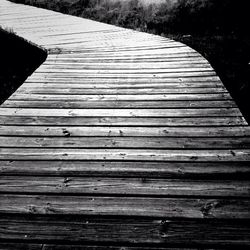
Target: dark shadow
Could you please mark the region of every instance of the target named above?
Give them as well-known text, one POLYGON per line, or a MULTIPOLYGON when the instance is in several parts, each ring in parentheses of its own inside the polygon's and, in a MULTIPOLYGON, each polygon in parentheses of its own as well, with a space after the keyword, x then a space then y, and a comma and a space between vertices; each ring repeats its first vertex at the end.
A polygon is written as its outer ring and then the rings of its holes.
POLYGON ((0 65, 0 104, 2 103, 11 96, 26 79, 29 76, 46 60, 47 56, 47 52, 44 50, 36 46, 17 36, 13 33, 0 29, 0 46, 1 50, 0 65))

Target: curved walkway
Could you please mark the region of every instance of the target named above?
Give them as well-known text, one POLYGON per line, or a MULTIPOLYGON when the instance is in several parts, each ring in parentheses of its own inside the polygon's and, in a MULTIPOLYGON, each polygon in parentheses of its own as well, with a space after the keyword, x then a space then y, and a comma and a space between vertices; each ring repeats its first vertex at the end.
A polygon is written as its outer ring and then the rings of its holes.
POLYGON ((185 45, 162 37, 130 30, 33 7, 15 4, 0 0, 0 26, 10 28, 18 35, 48 50, 48 58, 0 108, 0 233, 1 247, 7 249, 23 248, 54 249, 57 244, 59 249, 71 249, 70 244, 78 244, 84 249, 162 249, 177 247, 197 247, 245 246, 250 244, 250 229, 248 225, 250 218, 249 182, 250 163, 250 129, 235 103, 207 61, 195 51, 185 45))

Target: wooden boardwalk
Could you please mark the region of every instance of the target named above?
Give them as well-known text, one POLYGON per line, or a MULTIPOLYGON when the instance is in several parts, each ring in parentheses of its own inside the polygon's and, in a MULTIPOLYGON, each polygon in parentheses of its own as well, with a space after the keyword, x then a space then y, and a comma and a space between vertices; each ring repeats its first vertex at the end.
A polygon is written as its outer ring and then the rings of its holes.
POLYGON ((0 26, 10 28, 18 35, 48 50, 48 58, 0 108, 0 242, 0 249, 110 249, 115 250, 164 249, 177 247, 204 248, 231 247, 241 249, 250 245, 250 174, 250 129, 235 103, 207 61, 195 51, 182 44, 165 38, 28 6, 20 5, 0 0, 0 26))

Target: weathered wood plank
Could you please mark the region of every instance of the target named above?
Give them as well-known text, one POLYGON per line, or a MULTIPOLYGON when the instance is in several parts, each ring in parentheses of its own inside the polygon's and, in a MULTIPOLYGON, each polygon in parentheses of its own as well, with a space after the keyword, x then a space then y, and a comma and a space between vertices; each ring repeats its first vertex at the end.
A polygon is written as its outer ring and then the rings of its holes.
POLYGON ((216 150, 169 150, 147 149, 75 149, 69 148, 65 149, 53 148, 55 149, 41 148, 0 148, 0 160, 117 160, 152 161, 185 161, 208 162, 212 161, 233 162, 243 161, 247 162, 250 161, 250 149, 216 150))
POLYGON ((115 62, 122 63, 133 63, 131 64, 140 63, 143 59, 143 62, 148 63, 159 63, 163 61, 166 62, 172 62, 170 63, 177 62, 198 62, 196 61, 200 60, 202 64, 204 61, 204 59, 199 59, 201 58, 196 56, 182 57, 171 57, 166 58, 146 57, 141 59, 139 58, 131 58, 127 57, 127 58, 120 57, 115 59, 113 58, 101 58, 95 57, 91 58, 77 57, 79 58, 73 57, 69 58, 61 56, 56 58, 50 57, 54 55, 53 53, 50 53, 46 62, 51 63, 55 62, 56 63, 84 63, 91 63, 89 64, 96 63, 111 63, 109 62, 117 63, 115 62))
POLYGON ((0 243, 0 246, 1 250, 16 250, 17 248, 20 250, 38 250, 36 249, 45 250, 70 250, 74 249, 75 250, 105 250, 103 249, 112 250, 163 250, 200 250, 196 248, 174 248, 156 247, 150 246, 152 247, 138 246, 127 246, 123 245, 119 246, 101 245, 87 245, 83 244, 79 245, 70 245, 62 244, 64 245, 56 244, 41 244, 21 243, 0 243))
POLYGON ((75 243, 86 242, 97 242, 102 238, 102 242, 110 244, 118 242, 136 244, 145 244, 143 245, 153 244, 166 247, 170 245, 173 246, 179 245, 192 246, 226 246, 245 247, 250 245, 249 239, 250 229, 248 226, 248 220, 244 221, 228 221, 200 220, 142 219, 133 219, 123 218, 119 219, 107 218, 95 218, 79 216, 77 218, 72 216, 60 217, 42 216, 44 217, 34 216, 25 217, 23 216, 7 216, 5 215, 0 217, 0 239, 9 240, 13 240, 17 239, 25 241, 35 240, 44 241, 53 240, 59 242, 70 242, 75 243))
POLYGON ((125 70, 132 69, 143 70, 150 69, 150 70, 154 69, 160 71, 164 69, 181 68, 207 68, 211 69, 211 67, 208 62, 196 61, 190 61, 184 62, 186 61, 175 62, 171 62, 153 63, 155 64, 145 62, 135 63, 131 62, 127 63, 118 63, 108 62, 104 63, 98 62, 87 63, 81 62, 74 62, 74 63, 66 61, 65 63, 58 61, 59 60, 51 62, 47 60, 44 64, 39 67, 39 70, 43 70, 50 69, 48 70, 68 69, 66 70, 75 69, 96 69, 94 70, 100 69, 113 70, 117 69, 121 70, 121 69, 125 70))
POLYGON ((27 82, 21 89, 27 89, 28 87, 33 88, 35 87, 40 88, 44 87, 53 89, 54 88, 72 88, 74 89, 79 88, 86 89, 86 90, 95 88, 100 90, 107 89, 141 89, 145 88, 148 89, 152 88, 159 89, 166 89, 166 91, 170 91, 171 87, 173 89, 175 88, 180 91, 183 89, 190 88, 192 92, 194 89, 201 90, 210 90, 210 91, 218 89, 218 91, 226 90, 222 85, 216 82, 193 82, 181 83, 183 82, 175 83, 161 82, 135 83, 137 82, 132 83, 128 82, 128 83, 124 82, 116 83, 103 83, 99 82, 95 83, 79 82, 74 82, 70 83, 66 82, 50 82, 46 81, 41 83, 33 81, 35 82, 27 82))
POLYGON ((0 135, 3 136, 53 136, 51 137, 57 136, 64 137, 75 136, 79 137, 80 136, 91 136, 124 137, 132 136, 137 137, 246 137, 250 137, 250 127, 241 126, 215 127, 147 127, 143 127, 135 126, 137 127, 109 126, 111 127, 103 126, 59 126, 10 126, 4 125, 6 126, 0 126, 0 135))
POLYGON ((152 178, 171 178, 186 179, 184 178, 193 179, 215 179, 219 180, 230 179, 247 179, 250 173, 249 162, 202 162, 149 162, 143 161, 139 162, 127 161, 50 161, 9 161, 0 161, 0 171, 1 175, 24 176, 66 176, 77 177, 81 176, 86 177, 129 177, 152 178))
POLYGON ((41 87, 37 86, 31 87, 32 86, 23 87, 19 88, 18 93, 23 94, 27 93, 30 94, 49 94, 47 95, 56 94, 75 94, 79 95, 81 94, 85 95, 92 94, 101 95, 118 94, 122 95, 126 94, 130 95, 132 94, 137 95, 144 94, 177 94, 181 91, 183 93, 207 94, 216 93, 227 93, 227 91, 223 88, 218 87, 214 88, 177 88, 173 89, 169 88, 148 88, 146 87, 142 89, 138 88, 139 89, 127 89, 129 88, 123 89, 122 88, 116 89, 106 89, 108 88, 103 89, 99 88, 85 89, 79 88, 55 87, 53 88, 48 85, 45 87, 41 87))
POLYGON ((29 115, 34 116, 34 115, 41 116, 52 116, 56 117, 61 116, 65 117, 69 116, 78 117, 136 117, 184 117, 219 116, 242 116, 242 115, 238 108, 216 108, 208 109, 210 108, 196 109, 192 108, 186 109, 181 108, 175 109, 121 109, 111 109, 113 108, 105 109, 53 109, 53 113, 50 109, 43 109, 41 108, 37 109, 13 108, 0 108, 0 115, 12 115, 25 116, 29 115))
MULTIPOLYGON (((106 52, 107 51, 98 51, 94 50, 92 51, 88 51, 83 47, 85 46, 82 46, 78 48, 80 49, 73 49, 75 50, 70 49, 71 52, 73 52, 69 54, 72 55, 72 53, 76 53, 80 56, 87 56, 85 57, 92 56, 96 56, 100 57, 102 56, 107 57, 105 56, 112 57, 119 57, 124 56, 124 57, 128 56, 130 57, 135 56, 133 57, 150 56, 155 56, 155 57, 163 55, 168 55, 166 56, 173 55, 183 54, 187 55, 191 54, 196 54, 197 52, 186 46, 178 47, 175 48, 167 47, 163 49, 148 50, 144 49, 131 51, 118 51, 108 52, 108 56, 106 52)), ((67 46, 60 45, 62 46, 59 47, 62 47, 64 52, 67 51, 67 46)), ((43 31, 43 30, 39 30, 39 33, 43 31)), ((44 31, 48 31, 45 28, 44 29, 44 31)))
POLYGON ((36 74, 40 74, 42 73, 46 74, 51 73, 56 75, 65 73, 71 75, 73 72, 76 76, 80 73, 84 75, 93 74, 101 74, 105 77, 106 74, 113 74, 111 75, 124 74, 128 75, 131 74, 139 74, 137 75, 146 74, 156 74, 156 76, 160 74, 175 73, 185 74, 187 72, 199 72, 204 73, 205 76, 207 72, 214 72, 212 68, 208 67, 201 67, 193 68, 195 67, 181 68, 170 68, 168 67, 163 69, 159 68, 155 69, 100 69, 102 68, 94 69, 88 69, 84 68, 80 69, 74 69, 76 68, 69 69, 65 67, 62 69, 57 69, 53 67, 53 68, 50 69, 40 68, 36 70, 36 74))
POLYGON ((121 197, 98 197, 88 196, 84 197, 74 196, 49 196, 15 195, 7 194, 9 195, 0 195, 1 199, 0 210, 1 213, 13 214, 49 214, 72 215, 77 215, 112 216, 131 216, 158 217, 175 219, 176 218, 184 218, 201 219, 205 218, 230 219, 237 217, 239 219, 250 219, 250 214, 249 210, 250 204, 250 200, 231 200, 209 199, 184 199, 180 198, 176 199, 172 198, 159 198, 121 197))
POLYGON ((49 75, 46 75, 46 78, 41 78, 40 74, 39 76, 33 73, 26 81, 27 82, 36 82, 49 83, 47 82, 62 83, 104 83, 132 83, 136 84, 141 83, 163 83, 167 84, 172 83, 177 83, 181 84, 190 83, 206 83, 213 82, 218 84, 222 84, 217 76, 195 77, 190 77, 186 78, 182 77, 176 78, 173 77, 160 79, 161 78, 139 78, 135 79, 127 78, 123 77, 123 78, 99 78, 65 78, 53 77, 49 75))
POLYGON ((68 82, 48 82, 46 81, 41 83, 37 82, 34 82, 26 81, 25 85, 26 89, 28 86, 31 87, 43 87, 58 88, 62 87, 67 88, 74 88, 91 89, 95 88, 106 89, 130 89, 151 88, 158 88, 167 89, 172 88, 183 89, 188 87, 191 88, 214 88, 223 86, 220 83, 216 82, 200 82, 180 83, 158 82, 160 83, 155 82, 141 83, 134 82, 130 83, 123 82, 117 83, 103 83, 99 82, 95 83, 79 82, 66 83, 68 82))
MULTIPOLYGON (((0 193, 30 193, 28 194, 36 193, 42 194, 46 193, 59 194, 82 194, 99 194, 113 196, 111 195, 159 196, 172 196, 176 197, 181 196, 199 196, 199 198, 203 197, 231 197, 240 198, 244 197, 250 198, 250 181, 244 180, 237 181, 231 180, 225 180, 222 182, 219 180, 174 180, 143 178, 122 178, 73 177, 56 177, 14 176, 0 176, 0 193)), ((177 199, 175 203, 179 203, 177 199)))
POLYGON ((6 101, 0 107, 15 108, 67 108, 77 108, 75 109, 84 108, 128 108, 132 109, 145 108, 219 108, 217 107, 224 108, 236 108, 236 103, 230 100, 198 101, 132 101, 134 102, 128 101, 71 101, 67 101, 67 102, 59 100, 55 100, 45 101, 41 100, 37 101, 29 100, 15 100, 14 98, 6 101))
POLYGON ((141 127, 152 126, 167 127, 165 126, 186 127, 200 127, 213 126, 217 127, 224 126, 224 127, 231 126, 231 127, 238 126, 242 127, 248 124, 242 116, 236 117, 195 117, 197 118, 190 117, 154 118, 144 118, 124 117, 126 118, 118 117, 92 118, 86 117, 54 117, 32 116, 10 116, 0 116, 0 125, 14 125, 18 126, 23 125, 29 126, 33 125, 42 126, 40 125, 47 126, 100 126, 137 126, 141 127))
MULTIPOLYGON (((231 96, 227 93, 199 94, 160 94, 156 94, 136 95, 118 95, 120 94, 112 95, 86 95, 82 94, 78 95, 62 94, 53 95, 45 94, 44 95, 40 94, 34 94, 30 95, 29 93, 23 94, 17 92, 8 99, 13 100, 35 100, 33 101, 42 100, 49 101, 53 100, 70 101, 111 101, 132 101, 130 102, 137 101, 194 101, 201 101, 232 100, 231 96)), ((0 111, 3 110, 5 109, 1 109, 0 111)))
MULTIPOLYGON (((37 249, 44 250, 45 245, 41 244, 36 244, 26 243, 22 243, 18 242, 20 243, 0 243, 0 249, 3 250, 17 250, 15 249, 24 250, 39 250, 37 249)), ((50 249, 56 249, 56 245, 48 245, 47 249, 49 249, 49 247, 51 247, 50 249)))
MULTIPOLYGON (((64 79, 73 78, 110 78, 114 79, 118 78, 135 79, 141 78, 144 79, 153 79, 151 78, 158 79, 171 78, 176 77, 174 78, 189 77, 197 77, 197 78, 209 76, 215 76, 216 74, 212 71, 205 71, 203 72, 199 71, 189 72, 185 72, 155 73, 113 73, 115 72, 107 73, 103 73, 99 74, 96 72, 78 72, 80 73, 74 72, 62 72, 62 71, 57 73, 51 72, 47 73, 50 77, 59 78, 66 78, 64 79)), ((35 76, 45 79, 46 79, 46 73, 42 72, 37 72, 35 76)))
MULTIPOLYGON (((195 52, 189 52, 167 53, 159 55, 156 55, 151 52, 151 54, 146 55, 138 53, 137 55, 132 56, 128 53, 127 55, 120 56, 118 52, 117 55, 110 56, 109 54, 104 54, 103 56, 90 54, 87 56, 84 52, 84 50, 80 51, 71 51, 71 53, 65 51, 60 53, 59 59, 61 59, 65 58, 70 60, 71 59, 85 59, 83 60, 95 58, 96 60, 99 59, 107 59, 114 60, 118 59, 134 61, 135 60, 140 59, 140 61, 146 59, 163 59, 161 60, 170 59, 174 59, 178 60, 178 58, 181 58, 181 60, 188 60, 190 57, 194 59, 200 58, 200 56, 195 52)), ((90 42, 93 40, 89 40, 90 42)))
POLYGON ((152 88, 156 88, 156 89, 160 88, 165 89, 176 88, 180 90, 187 88, 205 88, 203 89, 218 88, 218 89, 223 88, 221 83, 215 81, 203 82, 166 82, 162 81, 156 82, 119 82, 112 82, 114 83, 107 82, 103 82, 99 81, 90 83, 82 81, 70 82, 64 81, 66 82, 58 81, 59 82, 52 81, 36 82, 31 79, 26 81, 25 87, 44 87, 57 88, 62 87, 67 88, 74 88, 91 89, 95 88, 106 89, 131 89, 152 88))
POLYGON ((56 137, 26 137, 0 136, 0 147, 22 147, 49 148, 141 148, 148 149, 153 148, 157 149, 161 148, 166 149, 239 149, 250 148, 250 137, 245 138, 239 137, 240 138, 231 137, 219 138, 221 137, 208 138, 188 138, 178 137, 174 138, 170 137, 104 137, 70 137, 70 132, 65 131, 65 137, 60 138, 56 137))

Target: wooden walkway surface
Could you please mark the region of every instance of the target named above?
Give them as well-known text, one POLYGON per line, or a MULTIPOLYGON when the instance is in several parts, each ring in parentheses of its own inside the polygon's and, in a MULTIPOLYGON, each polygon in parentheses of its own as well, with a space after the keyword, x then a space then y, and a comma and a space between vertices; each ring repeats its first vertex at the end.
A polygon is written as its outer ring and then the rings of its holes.
POLYGON ((102 249, 172 249, 176 247, 203 248, 230 247, 241 249, 250 245, 250 179, 250 129, 235 103, 208 62, 195 51, 182 44, 165 38, 32 7, 0 0, 0 26, 10 28, 18 35, 48 50, 48 58, 0 108, 0 242, 0 249, 74 249, 102 249))

